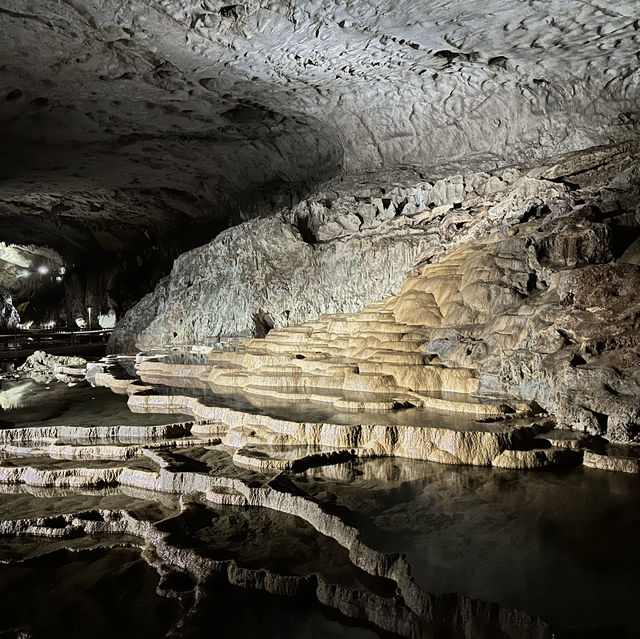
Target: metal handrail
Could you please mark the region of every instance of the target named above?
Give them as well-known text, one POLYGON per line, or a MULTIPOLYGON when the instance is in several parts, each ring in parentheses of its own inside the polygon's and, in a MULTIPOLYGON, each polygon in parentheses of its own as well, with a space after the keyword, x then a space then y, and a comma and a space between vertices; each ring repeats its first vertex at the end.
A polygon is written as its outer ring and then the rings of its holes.
POLYGON ((74 346, 76 342, 81 343, 85 343, 87 337, 90 343, 92 336, 98 335, 104 338, 112 332, 112 329, 100 329, 69 331, 49 329, 35 331, 19 330, 10 334, 0 334, 0 351, 5 351, 18 350, 26 348, 30 349, 35 346, 44 344, 61 346, 68 345, 74 346))

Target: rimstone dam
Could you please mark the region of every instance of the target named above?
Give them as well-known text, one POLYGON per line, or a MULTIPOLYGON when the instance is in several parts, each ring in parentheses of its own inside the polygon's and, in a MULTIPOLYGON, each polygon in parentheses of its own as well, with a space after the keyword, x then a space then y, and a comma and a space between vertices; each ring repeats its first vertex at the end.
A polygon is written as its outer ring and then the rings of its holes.
POLYGON ((640 5, 639 0, 241 0, 0 0, 0 639, 80 638, 425 639, 628 639, 640 636, 640 5))

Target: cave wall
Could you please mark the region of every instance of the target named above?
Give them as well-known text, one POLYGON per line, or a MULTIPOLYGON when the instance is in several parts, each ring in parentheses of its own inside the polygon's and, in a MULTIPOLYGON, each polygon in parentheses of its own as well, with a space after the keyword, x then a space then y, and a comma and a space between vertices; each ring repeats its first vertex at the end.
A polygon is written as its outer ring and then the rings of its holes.
MULTIPOLYGON (((58 3, 41 0, 6 0, 0 13, 0 125, 4 147, 0 159, 0 241, 50 247, 76 268, 58 305, 39 299, 40 315, 74 316, 89 305, 122 313, 169 272, 173 258, 209 241, 224 229, 289 208, 310 198, 326 180, 340 176, 361 176, 372 190, 385 185, 385 172, 423 173, 424 180, 536 162, 549 155, 637 137, 640 29, 634 0, 620 0, 613 8, 591 0, 496 1, 483 8, 461 0, 421 3, 411 0, 325 2, 321 1, 251 0, 235 4, 203 0, 74 0, 58 3)), ((397 283, 395 272, 411 264, 423 244, 393 241, 402 258, 385 257, 390 272, 383 286, 370 271, 371 291, 388 293, 397 283)), ((249 330, 250 321, 233 317, 226 323, 205 322, 194 336, 249 330)), ((271 304, 257 296, 275 326, 292 304, 271 304)), ((353 225, 347 205, 337 224, 353 225)), ((302 228, 297 222, 285 221, 294 237, 302 228)), ((255 229, 271 238, 270 222, 255 229)), ((423 180, 408 176, 405 188, 423 180)), ((294 249, 309 253, 305 240, 294 249)))
POLYGON ((568 211, 577 206, 571 174, 587 172, 593 193, 610 192, 607 186, 614 175, 621 191, 602 197, 613 198, 615 210, 628 208, 633 224, 617 233, 629 243, 637 234, 637 177, 622 176, 637 164, 637 145, 625 144, 547 160, 534 168, 510 167, 490 172, 471 172, 430 180, 410 171, 364 178, 334 180, 310 198, 269 218, 249 221, 225 231, 208 244, 179 256, 168 276, 121 320, 112 337, 110 348, 117 351, 134 351, 162 345, 213 344, 244 336, 263 336, 267 331, 318 317, 325 313, 355 312, 372 301, 397 293, 408 274, 420 263, 437 261, 453 248, 533 217, 568 211), (371 186, 385 182, 386 187, 371 186))

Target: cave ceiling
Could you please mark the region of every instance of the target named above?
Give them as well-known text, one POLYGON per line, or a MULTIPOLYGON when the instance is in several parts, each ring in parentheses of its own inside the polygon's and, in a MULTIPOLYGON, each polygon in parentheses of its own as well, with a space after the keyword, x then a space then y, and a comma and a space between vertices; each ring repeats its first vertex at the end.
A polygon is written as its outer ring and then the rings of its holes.
POLYGON ((116 252, 184 233, 185 245, 205 242, 216 229, 289 203, 338 172, 363 173, 391 167, 430 167, 446 163, 497 165, 634 137, 637 126, 640 38, 636 1, 598 2, 590 0, 498 0, 493 2, 390 0, 384 1, 266 0, 229 4, 208 0, 1 0, 0 5, 0 179, 1 241, 47 245, 71 259, 96 250, 116 252))

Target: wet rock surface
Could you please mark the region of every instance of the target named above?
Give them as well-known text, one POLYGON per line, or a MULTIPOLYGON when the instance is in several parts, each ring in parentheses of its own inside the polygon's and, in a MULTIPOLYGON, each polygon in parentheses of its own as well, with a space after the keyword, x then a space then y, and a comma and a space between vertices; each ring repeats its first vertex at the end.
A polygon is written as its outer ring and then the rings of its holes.
POLYGON ((60 356, 52 355, 43 351, 36 351, 26 359, 26 360, 18 369, 19 373, 34 380, 39 383, 62 382, 71 384, 85 381, 87 361, 81 357, 73 356, 60 356))
MULTIPOLYGON (((338 612, 337 626, 327 625, 327 636, 340 636, 346 620, 404 637, 441 636, 491 637, 500 632, 513 637, 571 636, 589 626, 603 632, 637 632, 631 593, 624 584, 633 579, 634 567, 629 561, 618 564, 607 551, 607 571, 576 562, 587 548, 592 554, 603 534, 623 555, 632 540, 629 536, 636 509, 632 506, 635 480, 596 471, 560 475, 459 468, 452 472, 439 464, 377 460, 313 469, 297 475, 269 475, 235 466, 223 448, 195 445, 181 452, 165 450, 147 470, 131 466, 100 487, 91 483, 88 473, 99 474, 99 465, 53 470, 47 461, 30 462, 33 474, 49 467, 47 484, 15 483, 3 487, 3 575, 5 584, 14 583, 22 571, 39 570, 46 577, 68 549, 86 565, 84 578, 99 579, 120 574, 116 566, 123 556, 136 557, 131 551, 110 550, 123 545, 141 550, 141 557, 158 575, 157 595, 175 602, 160 615, 139 617, 138 627, 170 623, 169 636, 201 636, 213 598, 228 596, 231 610, 236 596, 225 584, 291 599, 302 613, 315 601, 338 612), (619 525, 604 524, 599 513, 607 511, 614 507, 626 515, 619 525), (587 618, 580 606, 586 596, 599 600, 587 618), (571 595, 557 600, 550 580, 564 592, 571 581, 571 595), (474 578, 470 580, 464 553, 473 555, 474 578), (518 571, 518 578, 506 581, 504 570, 518 571), (560 573, 544 568, 568 561, 560 573), (74 474, 76 487, 60 479, 74 474), (587 509, 580 496, 590 495, 587 509), (539 595, 531 598, 532 585, 539 595), (523 498, 531 507, 522 509, 523 498)), ((86 628, 87 618, 112 605, 103 597, 93 613, 99 591, 88 587, 84 592, 89 609, 74 618, 71 634, 86 628)), ((38 631, 38 619, 21 617, 18 604, 11 615, 2 619, 5 628, 15 624, 38 631)), ((137 586, 140 598, 153 598, 137 584, 155 581, 141 566, 126 579, 137 586)), ((119 615, 131 614, 136 609, 130 600, 119 615)), ((71 578, 77 565, 69 562, 66 573, 71 578)), ((276 609, 289 604, 273 602, 276 609)))
MULTIPOLYGON (((344 409, 323 423, 296 422, 277 415, 286 408, 261 402, 225 407, 194 386, 192 395, 160 395, 167 387, 126 376, 134 360, 108 359, 93 371, 93 383, 112 383, 119 395, 97 388, 58 386, 66 393, 95 393, 93 427, 81 407, 53 411, 46 421, 28 422, 15 399, 13 427, 0 429, 0 534, 3 538, 4 584, 21 584, 32 569, 65 585, 79 565, 66 559, 69 550, 85 565, 83 579, 103 584, 121 574, 138 589, 113 621, 134 613, 140 599, 153 611, 165 596, 173 603, 159 615, 138 615, 140 625, 168 636, 202 636, 214 600, 224 599, 232 609, 246 599, 235 588, 285 599, 272 605, 306 633, 310 623, 323 629, 323 636, 366 636, 383 631, 398 636, 528 637, 579 636, 588 626, 602 632, 638 633, 628 582, 635 570, 632 560, 620 563, 608 555, 606 572, 595 567, 605 547, 628 556, 635 510, 635 479, 622 464, 633 452, 607 449, 585 435, 550 429, 551 425, 519 416, 486 421, 416 407, 403 419, 400 411, 378 411, 379 425, 364 426, 362 409, 344 409), (556 579, 571 584, 572 597, 558 606, 556 579), (468 552, 481 561, 452 560, 461 545, 468 534, 468 552), (193 413, 197 421, 170 422, 177 409, 193 413), (595 598, 601 602, 587 618, 581 611, 581 602, 595 598), (597 457, 609 472, 576 467, 597 457), (147 414, 116 412, 107 399, 147 414), (515 580, 502 578, 507 565, 525 576, 515 580), (443 543, 447 525, 457 543, 443 543), (587 551, 596 563, 577 563, 587 551), (560 578, 549 566, 567 565, 560 578), (612 507, 623 517, 608 519, 612 507), (318 610, 332 610, 330 622, 318 610), (490 462, 494 469, 469 467, 490 462), (69 563, 63 575, 59 562, 69 563)), ((176 354, 166 358, 138 358, 141 376, 209 368, 176 354)), ((86 609, 68 630, 79 634, 113 604, 89 584, 84 591, 86 609)), ((2 623, 8 631, 41 632, 40 622, 17 607, 2 623)), ((229 634, 236 637, 252 626, 249 619, 229 634)))

